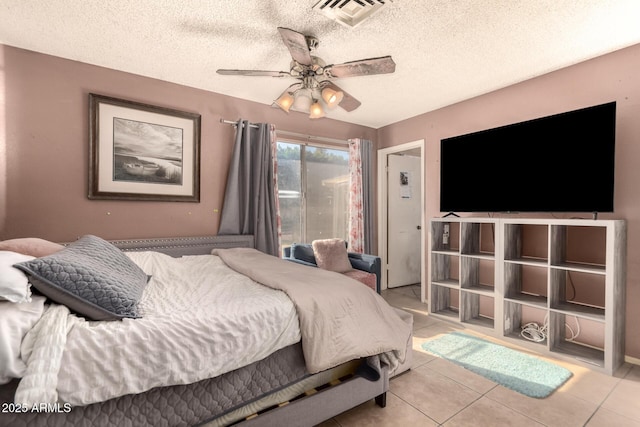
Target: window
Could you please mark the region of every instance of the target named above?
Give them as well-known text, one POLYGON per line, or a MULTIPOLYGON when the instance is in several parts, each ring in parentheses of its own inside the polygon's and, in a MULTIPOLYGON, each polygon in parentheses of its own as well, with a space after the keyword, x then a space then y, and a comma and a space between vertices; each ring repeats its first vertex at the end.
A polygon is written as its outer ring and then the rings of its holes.
POLYGON ((348 239, 348 214, 349 180, 348 153, 347 149, 329 148, 285 142, 278 142, 277 152, 279 199, 282 228, 282 246, 288 246, 295 242, 310 242, 316 239, 337 238, 348 239))

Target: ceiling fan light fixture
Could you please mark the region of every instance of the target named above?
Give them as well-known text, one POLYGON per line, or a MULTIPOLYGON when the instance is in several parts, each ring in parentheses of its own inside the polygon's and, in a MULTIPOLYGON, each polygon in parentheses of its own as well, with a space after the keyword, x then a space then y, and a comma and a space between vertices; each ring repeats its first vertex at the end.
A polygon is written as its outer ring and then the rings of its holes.
POLYGON ((312 104, 312 100, 311 95, 309 90, 304 89, 297 92, 295 98, 295 102, 294 100, 293 106, 296 110, 303 111, 309 111, 312 104))
POLYGON ((341 91, 337 91, 331 88, 327 87, 322 90, 322 97, 326 104, 329 109, 334 109, 342 100, 345 94, 341 91))
MULTIPOLYGON (((273 103, 287 113, 291 110, 302 112, 309 112, 311 117, 321 117, 338 104, 344 111, 351 112, 360 106, 361 102, 329 81, 334 78, 350 77, 394 73, 396 65, 391 56, 369 58, 337 64, 326 65, 323 59, 311 54, 317 48, 318 40, 310 35, 306 35, 285 27, 277 27, 278 31, 291 56, 290 71, 243 70, 239 69, 218 69, 217 73, 222 75, 249 76, 292 77, 299 80, 287 88, 273 103), (323 111, 310 111, 313 103, 317 104, 323 111)), ((335 10, 337 8, 353 17, 363 18, 392 0, 321 0, 314 8, 335 10)), ((349 26, 355 26, 361 20, 351 22, 349 26)))
POLYGON ((316 100, 313 101, 315 102, 311 105, 309 110, 310 112, 309 118, 313 119, 320 118, 324 117, 325 115, 324 109, 322 107, 320 103, 316 100))
POLYGON ((288 113, 295 100, 292 94, 286 91, 274 102, 281 108, 281 109, 288 113))

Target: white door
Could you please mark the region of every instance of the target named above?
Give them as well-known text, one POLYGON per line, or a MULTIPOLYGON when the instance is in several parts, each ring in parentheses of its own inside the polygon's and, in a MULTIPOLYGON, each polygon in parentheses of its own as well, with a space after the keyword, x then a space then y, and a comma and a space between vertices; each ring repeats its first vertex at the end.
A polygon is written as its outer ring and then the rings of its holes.
POLYGON ((422 194, 420 157, 405 155, 388 155, 388 198, 387 202, 388 210, 387 260, 388 264, 388 280, 387 284, 388 288, 421 283, 421 246, 420 242, 421 230, 421 200, 422 194))

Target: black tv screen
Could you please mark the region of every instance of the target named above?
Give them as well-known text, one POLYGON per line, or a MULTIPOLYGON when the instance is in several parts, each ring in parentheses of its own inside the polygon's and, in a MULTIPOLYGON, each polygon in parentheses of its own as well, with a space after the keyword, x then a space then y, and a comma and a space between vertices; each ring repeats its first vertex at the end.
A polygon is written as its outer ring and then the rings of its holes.
POLYGON ((604 104, 441 140, 440 212, 613 212, 615 147, 616 102, 604 104))

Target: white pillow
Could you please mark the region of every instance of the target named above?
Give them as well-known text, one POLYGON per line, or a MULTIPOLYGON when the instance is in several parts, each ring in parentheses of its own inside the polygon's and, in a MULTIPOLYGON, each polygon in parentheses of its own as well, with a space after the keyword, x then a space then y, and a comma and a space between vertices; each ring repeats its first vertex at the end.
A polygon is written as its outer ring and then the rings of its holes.
POLYGON ((12 266, 16 263, 33 260, 34 256, 24 255, 19 253, 8 251, 0 251, 0 300, 4 300, 16 303, 28 302, 31 301, 31 294, 29 282, 25 273, 12 266))
POLYGON ((24 337, 40 318, 44 311, 44 305, 46 298, 42 296, 33 296, 31 302, 21 303, 13 303, 5 301, 0 301, 0 362, 0 384, 5 384, 11 381, 12 378, 21 378, 24 374, 26 367, 25 363, 21 360, 20 354, 21 344, 24 337))

